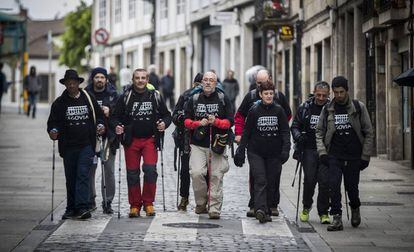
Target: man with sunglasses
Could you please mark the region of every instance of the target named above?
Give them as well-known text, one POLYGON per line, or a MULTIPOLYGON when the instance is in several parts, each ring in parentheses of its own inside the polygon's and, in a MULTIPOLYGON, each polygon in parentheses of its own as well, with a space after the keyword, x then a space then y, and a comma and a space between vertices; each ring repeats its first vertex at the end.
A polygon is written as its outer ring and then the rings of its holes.
MULTIPOLYGON (((235 129, 235 142, 239 144, 242 135, 245 124, 245 120, 250 109, 256 101, 261 99, 257 90, 260 85, 272 79, 270 74, 268 70, 262 69, 257 72, 256 77, 256 89, 252 90, 245 95, 242 102, 237 111, 234 119, 235 129)), ((282 107, 289 121, 292 116, 290 107, 288 101, 283 93, 275 89, 274 99, 276 103, 282 107)), ((249 211, 247 213, 247 217, 255 217, 254 208, 253 191, 254 180, 253 176, 250 171, 249 179, 250 189, 249 211)), ((272 216, 278 216, 279 214, 277 207, 280 199, 279 195, 275 195, 274 203, 271 207, 272 212, 272 216)))

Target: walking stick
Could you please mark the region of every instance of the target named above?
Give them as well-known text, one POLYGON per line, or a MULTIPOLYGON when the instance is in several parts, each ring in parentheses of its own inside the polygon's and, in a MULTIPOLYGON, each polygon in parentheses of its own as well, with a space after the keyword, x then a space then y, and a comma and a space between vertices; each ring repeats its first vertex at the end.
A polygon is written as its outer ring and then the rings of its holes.
POLYGON ((212 153, 212 127, 210 124, 209 131, 209 137, 210 141, 209 146, 208 166, 207 168, 208 184, 208 210, 210 210, 211 192, 211 171, 212 153))
POLYGON ((51 219, 52 223, 54 219, 54 213, 53 215, 54 209, 54 183, 55 165, 55 140, 53 140, 53 146, 52 163, 52 190, 51 207, 51 219))
POLYGON ((106 211, 107 207, 107 203, 106 186, 105 172, 104 151, 105 153, 104 146, 102 136, 99 137, 99 138, 101 149, 100 155, 101 163, 102 178, 103 194, 103 202, 104 202, 103 206, 106 211))
POLYGON ((179 195, 180 181, 181 162, 181 158, 182 154, 181 155, 181 150, 182 149, 178 148, 179 153, 178 158, 177 176, 177 189, 176 204, 178 208, 179 195))
POLYGON ((301 162, 300 164, 299 171, 299 177, 298 194, 297 200, 296 211, 296 216, 295 221, 296 219, 296 224, 298 223, 298 219, 299 205, 300 193, 301 185, 302 169, 303 166, 301 162))
POLYGON ((163 208, 164 212, 166 211, 165 200, 164 182, 164 169, 163 158, 163 154, 164 136, 164 132, 162 132, 160 136, 160 144, 161 160, 161 164, 162 182, 162 190, 163 204, 163 208))
POLYGON ((300 160, 297 160, 296 168, 295 171, 293 180, 291 186, 294 187, 294 185, 296 177, 300 163, 300 160))
POLYGON ((121 187, 121 164, 122 166, 121 161, 121 137, 119 136, 119 167, 118 176, 119 174, 118 178, 119 176, 118 185, 118 219, 120 219, 120 203, 121 187))

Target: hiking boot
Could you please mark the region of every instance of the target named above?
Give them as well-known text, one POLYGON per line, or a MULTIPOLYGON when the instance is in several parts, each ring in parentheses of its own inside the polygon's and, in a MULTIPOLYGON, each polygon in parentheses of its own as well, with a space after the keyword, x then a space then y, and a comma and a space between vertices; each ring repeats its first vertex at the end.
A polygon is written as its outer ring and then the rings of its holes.
POLYGON ((179 205, 178 206, 178 210, 185 211, 187 211, 187 205, 189 204, 188 197, 181 197, 181 200, 179 205))
POLYGON ((155 211, 153 205, 149 205, 145 207, 146 216, 155 216, 155 211))
POLYGON ((106 214, 113 214, 114 212, 112 208, 111 209, 111 204, 109 203, 108 202, 106 206, 107 207, 103 206, 103 213, 106 214))
POLYGON ((140 209, 135 207, 132 207, 131 209, 130 207, 129 218, 133 218, 140 217, 140 209))
POLYGON ((351 208, 351 225, 356 228, 357 227, 359 226, 361 222, 360 209, 359 207, 354 209, 351 208))
POLYGON ((270 215, 265 213, 264 211, 259 209, 260 210, 257 210, 255 215, 256 219, 258 219, 260 223, 262 223, 271 222, 272 220, 270 215))
POLYGON ((195 213, 198 214, 203 214, 208 213, 207 209, 205 205, 197 205, 195 209, 195 213))
POLYGON ((76 216, 77 219, 83 220, 91 218, 91 214, 89 210, 85 209, 80 209, 82 210, 79 210, 77 215, 76 216))
POLYGON ((247 211, 246 216, 249 217, 255 217, 255 215, 254 208, 251 208, 247 211))
POLYGON ((304 208, 300 213, 300 217, 299 215, 301 222, 308 222, 309 218, 310 209, 304 208))
POLYGON ((275 208, 271 208, 271 215, 274 216, 279 216, 279 212, 277 207, 273 207, 275 208))
POLYGON ((209 219, 220 219, 220 213, 214 212, 209 212, 208 215, 209 215, 209 219))
POLYGON ((90 204, 89 211, 91 212, 95 211, 97 209, 95 201, 94 201, 90 204))
POLYGON ((329 216, 326 214, 324 214, 320 216, 320 220, 321 224, 329 224, 331 223, 330 220, 329 216))
POLYGON ((343 230, 342 216, 339 214, 337 214, 333 216, 333 219, 332 224, 331 224, 327 227, 327 231, 339 231, 343 230))
POLYGON ((75 211, 73 210, 66 210, 64 214, 62 216, 62 220, 69 219, 70 219, 76 216, 75 213, 75 211))

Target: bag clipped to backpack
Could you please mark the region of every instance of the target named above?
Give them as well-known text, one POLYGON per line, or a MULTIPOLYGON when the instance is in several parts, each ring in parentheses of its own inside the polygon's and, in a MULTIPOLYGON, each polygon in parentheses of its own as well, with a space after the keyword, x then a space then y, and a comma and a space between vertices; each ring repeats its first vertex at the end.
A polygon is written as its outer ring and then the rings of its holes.
POLYGON ((212 146, 211 148, 213 152, 220 155, 221 154, 223 154, 227 143, 228 143, 228 134, 216 134, 213 141, 212 146))

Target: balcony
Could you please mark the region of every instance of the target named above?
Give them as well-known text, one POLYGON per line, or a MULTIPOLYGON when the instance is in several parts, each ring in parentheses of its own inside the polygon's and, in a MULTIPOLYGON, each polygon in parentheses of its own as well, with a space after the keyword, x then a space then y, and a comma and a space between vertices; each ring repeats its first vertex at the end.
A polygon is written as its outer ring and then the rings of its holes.
POLYGON ((365 34, 367 32, 371 32, 382 29, 385 27, 382 25, 380 25, 379 21, 377 8, 375 8, 375 5, 373 0, 364 0, 362 5, 363 21, 362 30, 365 34))
POLYGON ((376 0, 375 3, 375 7, 378 11, 378 21, 380 25, 384 25, 393 24, 397 23, 402 22, 408 18, 409 13, 409 9, 407 5, 405 0, 376 0))

